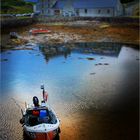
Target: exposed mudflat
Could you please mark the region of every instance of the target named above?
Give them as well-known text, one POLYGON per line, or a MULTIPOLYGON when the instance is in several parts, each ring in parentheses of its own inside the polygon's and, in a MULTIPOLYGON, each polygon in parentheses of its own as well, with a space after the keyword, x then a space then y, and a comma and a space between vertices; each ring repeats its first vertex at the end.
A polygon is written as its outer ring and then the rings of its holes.
POLYGON ((32 42, 34 43, 51 44, 65 43, 86 42, 111 42, 120 43, 135 44, 139 45, 139 24, 135 23, 137 24, 131 23, 133 24, 127 23, 129 24, 118 23, 114 24, 96 21, 77 21, 73 22, 61 23, 36 24, 29 26, 8 30, 4 29, 2 33, 1 42, 2 49, 11 49, 16 46, 32 42), (47 29, 51 31, 51 33, 45 34, 30 35, 28 31, 35 28, 38 29, 42 28, 43 29, 47 29), (20 38, 16 39, 10 39, 9 34, 10 31, 13 31, 18 32, 20 38))

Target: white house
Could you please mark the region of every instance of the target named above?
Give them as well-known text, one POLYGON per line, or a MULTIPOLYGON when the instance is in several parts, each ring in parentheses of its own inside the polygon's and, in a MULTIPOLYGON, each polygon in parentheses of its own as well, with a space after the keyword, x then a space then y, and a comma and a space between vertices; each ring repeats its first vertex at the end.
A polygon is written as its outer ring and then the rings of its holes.
POLYGON ((51 7, 55 4, 57 0, 38 0, 36 4, 34 10, 35 8, 35 12, 39 12, 43 15, 50 15, 51 9, 51 7))
POLYGON ((99 17, 109 17, 118 16, 122 15, 123 9, 122 5, 119 0, 84 0, 86 1, 80 0, 75 0, 73 4, 73 6, 75 10, 76 15, 80 16, 84 16, 99 17))
POLYGON ((119 0, 38 0, 39 2, 37 3, 38 7, 37 10, 41 12, 42 14, 47 15, 53 15, 70 16, 75 16, 92 17, 108 17, 119 16, 123 15, 123 7, 119 0))

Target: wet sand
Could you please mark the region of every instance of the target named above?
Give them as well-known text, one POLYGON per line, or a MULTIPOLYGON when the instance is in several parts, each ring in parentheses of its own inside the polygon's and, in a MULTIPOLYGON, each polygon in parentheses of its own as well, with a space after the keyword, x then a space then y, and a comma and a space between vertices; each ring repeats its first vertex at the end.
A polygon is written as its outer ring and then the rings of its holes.
POLYGON ((120 115, 120 112, 106 113, 104 113, 101 111, 98 112, 90 110, 88 111, 82 111, 79 113, 72 114, 71 116, 63 119, 62 128, 63 132, 61 135, 62 140, 71 140, 69 139, 76 140, 86 140, 84 139, 91 140, 119 140, 129 140, 133 139, 138 140, 138 125, 136 120, 138 120, 138 116, 135 118, 136 117, 132 116, 136 114, 134 112, 131 116, 130 113, 126 113, 126 115, 123 111, 120 115))
MULTIPOLYGON (((133 139, 138 140, 138 120, 139 118, 138 113, 136 107, 134 110, 123 108, 126 106, 122 105, 124 106, 119 106, 119 110, 114 109, 109 111, 105 110, 99 110, 91 109, 93 108, 87 109, 79 110, 75 112, 71 112, 66 115, 61 114, 58 109, 57 111, 59 117, 61 120, 61 129, 60 140, 113 140, 125 140, 131 140, 133 139), (122 109, 124 110, 120 110, 120 108, 122 109)), ((3 112, 0 117, 1 118, 1 122, 0 133, 1 131, 0 139, 3 140, 23 140, 23 138, 22 134, 23 134, 22 128, 19 122, 19 120, 21 117, 20 110, 15 104, 12 99, 9 99, 7 103, 0 106, 0 110, 3 112)), ((135 102, 131 102, 132 105, 135 102)))
POLYGON ((112 99, 108 99, 106 104, 99 106, 101 107, 95 108, 94 106, 87 109, 83 108, 82 108, 76 112, 71 113, 68 115, 64 117, 62 117, 62 123, 61 127, 63 131, 61 135, 62 140, 92 140, 122 140, 131 140, 133 139, 138 140, 139 138, 139 123, 138 125, 139 119, 139 100, 138 85, 135 86, 137 87, 134 87, 128 92, 124 95, 122 95, 119 97, 115 96, 116 99, 110 100, 112 99), (133 95, 131 94, 134 93, 133 95))

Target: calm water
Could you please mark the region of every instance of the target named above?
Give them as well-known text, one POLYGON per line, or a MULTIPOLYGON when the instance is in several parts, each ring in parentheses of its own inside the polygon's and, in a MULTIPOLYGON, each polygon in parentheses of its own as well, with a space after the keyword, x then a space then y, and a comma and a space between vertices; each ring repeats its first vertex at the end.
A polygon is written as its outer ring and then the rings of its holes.
POLYGON ((22 140, 23 138, 22 128, 19 122, 21 115, 18 107, 15 102, 24 108, 24 101, 31 103, 33 95, 37 95, 41 100, 41 94, 40 85, 44 84, 49 95, 49 103, 56 111, 61 121, 61 140, 79 140, 88 139, 95 140, 126 139, 134 139, 138 138, 138 120, 139 74, 139 50, 124 45, 104 43, 83 43, 79 44, 74 44, 71 49, 66 50, 65 45, 59 46, 61 51, 53 56, 48 56, 44 48, 37 45, 34 50, 7 51, 1 53, 1 105, 0 110, 4 113, 1 113, 0 132, 0 139, 5 140, 22 140), (73 133, 69 132, 73 131, 73 133))

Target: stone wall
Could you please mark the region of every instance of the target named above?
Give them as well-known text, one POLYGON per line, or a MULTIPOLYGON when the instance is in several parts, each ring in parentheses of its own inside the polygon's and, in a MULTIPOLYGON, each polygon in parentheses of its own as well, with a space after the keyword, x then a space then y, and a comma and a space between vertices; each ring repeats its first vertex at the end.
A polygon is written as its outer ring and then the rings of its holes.
POLYGON ((72 22, 82 20, 97 21, 113 23, 139 23, 139 19, 126 17, 49 17, 39 16, 41 17, 29 18, 23 18, 19 19, 17 18, 13 18, 5 19, 1 20, 1 28, 6 28, 17 27, 29 25, 36 23, 50 23, 54 22, 52 23, 59 22, 72 22))
POLYGON ((41 16, 39 17, 34 19, 36 22, 41 23, 45 23, 60 22, 67 22, 71 21, 75 22, 74 21, 82 20, 86 20, 93 21, 91 20, 95 21, 94 20, 103 22, 116 23, 139 23, 139 19, 127 17, 60 17, 62 16, 58 17, 60 16, 56 17, 58 16, 54 17, 49 17, 41 16))
POLYGON ((35 22, 36 21, 32 18, 20 18, 22 19, 18 18, 20 19, 16 18, 7 18, 5 19, 1 19, 1 28, 6 28, 17 27, 29 25, 35 22))

